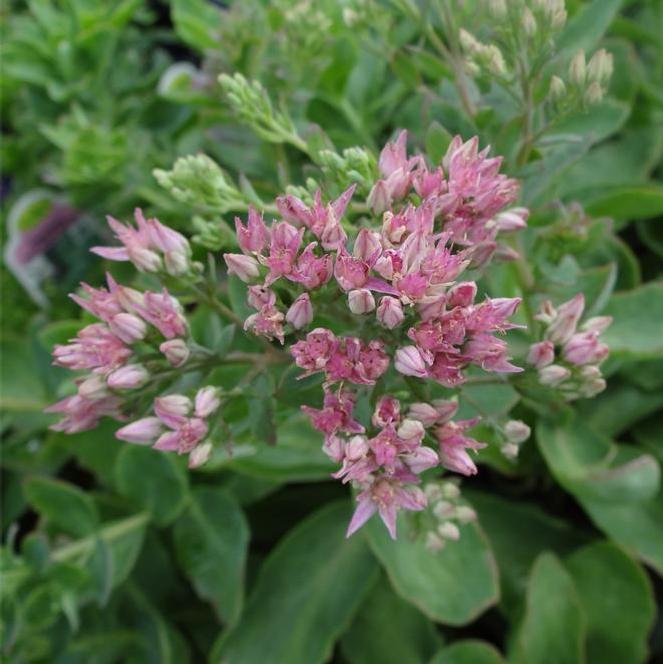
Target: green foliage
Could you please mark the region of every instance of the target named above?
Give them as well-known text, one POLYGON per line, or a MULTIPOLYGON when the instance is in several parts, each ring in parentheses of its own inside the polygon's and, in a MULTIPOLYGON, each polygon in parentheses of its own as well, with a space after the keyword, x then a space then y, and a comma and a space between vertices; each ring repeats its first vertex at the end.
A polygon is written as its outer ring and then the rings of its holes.
MULTIPOLYGON (((471 664, 532 663, 637 664, 663 657, 653 626, 656 607, 651 576, 663 574, 663 439, 663 225, 663 96, 661 92, 663 6, 653 0, 568 0, 566 24, 554 29, 541 18, 543 2, 508 1, 508 21, 495 18, 484 0, 466 2, 249 0, 226 3, 179 1, 36 0, 29 3, 10 2, 0 30, 3 185, 4 241, 0 407, 2 418, 2 658, 14 662, 302 662, 471 664), (603 368, 609 388, 595 400, 569 405, 532 391, 536 373, 529 369, 510 382, 464 386, 460 417, 481 416, 480 475, 460 484, 478 517, 435 554, 422 543, 419 518, 400 518, 398 542, 392 542, 376 518, 350 540, 343 538, 350 509, 350 493, 328 481, 335 469, 298 407, 319 405, 320 382, 277 363, 258 373, 241 359, 209 371, 210 385, 239 386, 223 406, 223 425, 209 433, 215 447, 207 465, 190 472, 182 459, 116 440, 109 425, 70 437, 51 431, 43 407, 74 392, 72 381, 50 363, 49 348, 72 337, 84 323, 66 296, 82 280, 97 285, 103 270, 86 252, 91 245, 108 244, 102 215, 127 219, 138 204, 194 239, 195 260, 221 264, 218 251, 237 251, 232 219, 253 205, 270 219, 278 214, 273 199, 287 188, 308 202, 319 187, 327 200, 354 183, 364 199, 378 174, 378 147, 402 128, 431 164, 438 164, 456 132, 504 155, 506 173, 522 180, 521 203, 531 207, 528 230, 508 245, 528 260, 504 263, 479 283, 481 293, 526 298, 512 348, 519 364, 540 324, 532 316, 545 298, 558 304, 583 290, 590 313, 615 319, 603 335, 612 353, 603 368), (602 47, 612 54, 615 70, 598 95, 572 80, 569 62, 583 48, 587 61, 602 47), (58 205, 71 206, 76 224, 55 234, 27 265, 15 260, 18 248, 58 205), (509 411, 536 430, 515 461, 503 457, 497 423, 509 411), (532 10, 537 30, 528 38, 522 24, 525 5, 532 10), (459 42, 461 27, 481 44, 469 50, 459 42)), ((216 269, 200 291, 218 297, 219 309, 201 305, 191 316, 192 337, 220 359, 265 350, 237 324, 249 315, 245 283, 216 269)), ((362 226, 368 207, 353 203, 343 223, 362 226)), ((371 400, 364 394, 357 410, 370 418, 371 400)), ((141 287, 154 287, 150 275, 141 275, 141 287)), ((450 395, 437 386, 431 399, 450 395)))

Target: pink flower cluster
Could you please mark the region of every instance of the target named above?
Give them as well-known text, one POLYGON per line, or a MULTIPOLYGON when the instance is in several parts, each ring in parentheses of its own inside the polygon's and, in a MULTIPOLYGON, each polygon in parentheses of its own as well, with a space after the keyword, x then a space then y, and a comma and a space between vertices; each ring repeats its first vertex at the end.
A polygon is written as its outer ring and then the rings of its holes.
MULTIPOLYGON (((518 183, 499 173, 501 158, 488 158, 486 150, 479 152, 476 138, 465 143, 454 137, 440 166, 430 169, 421 156, 407 157, 405 132, 383 149, 379 161, 380 176, 369 196, 368 207, 383 218, 377 229, 364 224, 355 231, 342 219, 354 195, 354 186, 326 205, 318 190, 311 205, 290 194, 276 200, 281 219, 268 226, 256 211, 250 208, 247 222, 235 221, 241 254, 224 254, 227 270, 249 284, 248 302, 257 311, 246 320, 245 329, 283 344, 287 335, 304 329, 314 322, 316 305, 332 317, 342 294, 348 306, 339 316, 355 315, 358 326, 371 337, 337 336, 332 330, 317 326, 289 348, 304 376, 324 373, 324 401, 322 410, 305 409, 315 427, 325 434, 325 452, 343 466, 336 476, 360 488, 359 507, 349 527, 349 535, 377 511, 394 537, 397 509, 419 510, 426 504, 425 496, 417 487, 419 472, 439 463, 456 472, 471 474, 477 471, 467 451, 483 446, 464 434, 476 421, 452 422, 450 413, 400 419, 400 402, 386 395, 379 399, 372 424, 382 430, 371 439, 352 415, 355 395, 346 385, 373 386, 392 366, 402 375, 434 380, 451 389, 464 383, 466 367, 474 365, 491 372, 517 372, 522 370, 510 363, 507 344, 498 336, 517 326, 508 320, 517 310, 520 298, 487 299, 476 303, 477 287, 474 281, 458 281, 464 270, 486 266, 496 252, 508 256, 510 251, 499 251, 498 234, 525 228, 528 210, 506 207, 516 201, 518 183), (428 426, 440 454, 421 444, 428 426), (348 231, 355 236, 350 248, 348 231), (279 291, 272 287, 281 279, 279 291), (373 321, 365 315, 375 312, 373 321)), ((416 404, 413 411, 435 410, 436 405, 416 404)))
POLYGON ((219 389, 208 386, 198 390, 192 403, 191 399, 182 394, 171 394, 154 399, 154 415, 137 420, 123 427, 116 432, 116 437, 127 442, 144 445, 151 445, 156 449, 163 451, 174 451, 180 454, 189 454, 189 467, 197 467, 207 461, 212 449, 212 443, 204 442, 209 430, 207 418, 220 407, 219 389))
POLYGON ((144 386, 150 378, 150 372, 140 360, 139 344, 155 344, 171 366, 182 366, 190 354, 185 338, 188 334, 188 325, 180 304, 165 289, 161 292, 142 292, 119 285, 111 276, 107 275, 107 288, 96 289, 86 284, 81 284, 86 297, 72 294, 72 299, 102 322, 86 325, 68 344, 54 346, 53 354, 54 364, 75 371, 90 372, 77 380, 77 393, 49 407, 46 412, 62 413, 63 418, 51 428, 68 433, 75 433, 94 428, 103 415, 121 419, 122 392, 144 386))
POLYGON ((613 322, 610 316, 599 316, 588 319, 578 328, 585 306, 584 295, 580 293, 556 309, 549 300, 543 303, 536 318, 544 324, 545 328, 544 340, 531 346, 527 357, 528 363, 537 369, 540 383, 559 390, 569 400, 592 397, 604 390, 606 386, 599 367, 609 354, 609 347, 600 341, 600 334, 613 322))

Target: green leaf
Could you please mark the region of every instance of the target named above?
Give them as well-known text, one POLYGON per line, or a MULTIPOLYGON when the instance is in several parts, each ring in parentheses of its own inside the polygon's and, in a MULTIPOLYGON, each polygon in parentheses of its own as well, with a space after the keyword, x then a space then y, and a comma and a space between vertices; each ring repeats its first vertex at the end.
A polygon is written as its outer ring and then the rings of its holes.
POLYGON ((96 530, 99 524, 99 516, 94 502, 86 493, 74 486, 62 481, 43 477, 33 477, 26 480, 24 487, 25 496, 27 500, 41 515, 46 517, 48 521, 63 532, 78 537, 85 536, 96 530))
POLYGON ((463 490, 464 497, 470 500, 478 515, 479 523, 488 537, 499 567, 501 593, 500 606, 510 618, 514 618, 521 606, 527 587, 527 578, 532 565, 537 556, 545 550, 553 551, 561 556, 566 554, 585 542, 585 538, 581 532, 577 531, 567 522, 550 516, 534 505, 520 501, 508 500, 494 494, 463 490))
POLYGON ((209 49, 218 49, 220 44, 217 35, 221 27, 222 19, 222 14, 219 8, 202 0, 172 0, 171 5, 171 15, 176 33, 188 44, 198 51, 209 49))
POLYGON ((49 405, 44 384, 40 377, 35 357, 30 351, 30 345, 24 340, 15 340, 4 340, 0 346, 0 409, 15 411, 40 412, 49 405))
POLYGON ((633 446, 616 446, 576 418, 563 425, 542 421, 537 428, 537 438, 540 450, 557 481, 578 500, 597 526, 615 540, 663 573, 663 532, 660 527, 663 517, 663 492, 653 495, 659 480, 654 457, 645 454, 634 457, 638 450, 633 446))
POLYGON ((360 608, 354 621, 342 638, 342 652, 350 664, 402 664, 406 662, 410 664, 427 663, 441 644, 441 638, 432 623, 416 609, 395 594, 385 577, 381 577, 376 585, 360 608))
POLYGON ((489 607, 497 602, 499 593, 497 567, 485 536, 476 524, 469 524, 461 527, 461 538, 456 542, 448 542, 442 551, 435 553, 428 550, 422 537, 412 538, 408 530, 406 521, 401 514, 399 529, 400 535, 396 541, 391 540, 384 526, 378 518, 372 518, 365 528, 372 549, 383 565, 396 592, 433 620, 450 625, 463 625, 469 623, 489 607))
POLYGON ((243 602, 245 558, 249 535, 249 529, 241 509, 226 491, 211 487, 200 487, 194 489, 186 508, 174 525, 175 550, 180 564, 191 581, 198 595, 212 603, 219 618, 225 622, 232 624, 240 614, 243 602))
POLYGON ((453 137, 439 122, 433 120, 426 134, 425 141, 425 145, 426 151, 431 161, 435 164, 440 163, 445 154, 450 143, 453 137))
POLYGON ((212 660, 242 663, 261 662, 265 657, 265 648, 268 643, 270 664, 318 664, 329 660, 334 642, 346 628, 376 578, 376 565, 361 536, 345 540, 345 531, 350 514, 347 502, 330 504, 304 520, 279 543, 262 566, 254 588, 240 622, 221 638, 212 655, 212 660))
POLYGON ((625 187, 612 189, 601 196, 593 200, 585 206, 587 212, 594 216, 606 216, 620 220, 626 220, 645 219, 663 215, 663 186, 653 184, 639 187, 625 187))
POLYGON ((572 55, 579 49, 590 51, 596 47, 622 5, 623 0, 594 0, 590 3, 584 3, 578 12, 570 21, 557 42, 558 51, 566 55, 572 55))
POLYGON ((471 639, 456 642, 445 648, 436 655, 428 664, 504 664, 505 661, 499 651, 492 645, 484 641, 471 639))
POLYGON ((585 634, 585 619, 573 581, 560 562, 553 554, 545 553, 538 557, 531 571, 528 588, 525 613, 514 643, 512 660, 514 664, 552 663, 557 664, 584 664, 585 634))
POLYGON ((576 552, 567 559, 566 566, 573 578, 581 604, 587 617, 587 664, 616 664, 645 662, 647 653, 647 638, 655 617, 655 605, 651 583, 642 568, 617 547, 607 542, 598 542, 590 545, 576 552))
POLYGON ((132 500, 137 506, 148 511, 159 525, 166 525, 176 518, 184 506, 187 494, 187 476, 172 455, 136 445, 127 444, 118 455, 115 470, 115 475, 118 491, 124 496, 132 500))
POLYGON ((603 313, 613 317, 613 323, 604 333, 602 339, 610 346, 612 355, 640 358, 653 358, 663 356, 663 336, 660 332, 663 328, 663 282, 652 282, 627 292, 618 293, 611 298, 603 313))

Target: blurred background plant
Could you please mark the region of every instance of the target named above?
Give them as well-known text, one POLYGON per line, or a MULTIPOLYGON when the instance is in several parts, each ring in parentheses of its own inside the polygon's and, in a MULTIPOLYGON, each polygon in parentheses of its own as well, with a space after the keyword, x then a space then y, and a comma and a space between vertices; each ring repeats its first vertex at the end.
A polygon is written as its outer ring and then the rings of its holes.
MULTIPOLYGON (((663 150, 663 6, 656 0, 421 0, 282 1, 266 2, 35 0, 6 3, 2 11, 2 199, 4 226, 2 388, 3 650, 9 661, 197 661, 215 651, 236 662, 256 662, 270 642, 275 662, 409 662, 502 661, 501 649, 511 661, 640 662, 663 654, 659 606, 663 565, 663 495, 660 489, 663 418, 662 154, 663 150), (327 481, 331 470, 307 424, 287 410, 311 398, 292 377, 276 386, 269 373, 259 376, 225 416, 231 423, 253 418, 242 443, 226 450, 227 431, 213 463, 189 473, 176 458, 116 441, 108 426, 68 439, 46 428, 53 420, 41 410, 68 390, 64 371, 50 366, 49 347, 74 335, 82 324, 65 295, 82 279, 97 284, 102 271, 86 250, 107 239, 103 215, 127 218, 137 204, 194 237, 196 258, 234 246, 231 218, 253 204, 275 213, 274 198, 286 188, 308 201, 319 185, 330 198, 354 182, 364 196, 377 171, 377 148, 399 128, 407 128, 415 145, 437 164, 455 133, 478 136, 506 159, 502 170, 523 181, 521 202, 533 212, 510 257, 482 286, 488 293, 525 297, 531 314, 545 298, 559 304, 583 290, 589 315, 608 314, 616 320, 605 334, 612 356, 603 367, 609 389, 553 421, 538 416, 541 406, 504 387, 476 386, 474 397, 484 413, 497 418, 510 409, 537 431, 512 463, 490 446, 478 456, 482 473, 463 485, 463 496, 478 514, 478 524, 463 526, 461 539, 434 555, 407 537, 392 545, 375 529, 347 543, 341 539, 349 507, 346 491, 327 481)), ((194 337, 221 353, 258 348, 221 315, 201 306, 195 313, 194 337)), ((243 294, 235 281, 221 280, 221 297, 235 315, 244 318, 243 294)), ((244 369, 223 367, 212 376, 222 386, 244 369)), ((482 439, 500 443, 503 434, 486 427, 482 439)))

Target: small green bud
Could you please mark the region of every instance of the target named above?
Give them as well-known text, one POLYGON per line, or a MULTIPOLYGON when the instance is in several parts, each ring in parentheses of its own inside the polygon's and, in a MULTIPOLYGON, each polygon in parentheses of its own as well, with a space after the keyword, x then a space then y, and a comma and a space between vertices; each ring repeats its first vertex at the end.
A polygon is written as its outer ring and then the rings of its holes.
POLYGON ((487 57, 487 69, 493 74, 498 76, 503 75, 506 71, 506 65, 502 54, 499 48, 495 45, 486 46, 485 52, 487 57))
POLYGON ((586 65, 585 54, 583 50, 579 50, 571 61, 569 68, 569 78, 572 83, 579 87, 583 88, 586 80, 586 65))
POLYGON ((507 15, 507 8, 505 0, 488 0, 488 8, 490 13, 492 17, 498 20, 503 20, 507 15))
POLYGON ((601 86, 598 82, 594 81, 589 86, 585 92, 584 97, 585 103, 589 106, 594 105, 600 103, 604 96, 604 92, 601 86))
POLYGON ((549 91, 548 95, 551 100, 557 102, 561 100, 565 97, 567 93, 566 86, 564 82, 561 78, 557 76, 552 76, 550 83, 549 91))
POLYGON ((482 45, 472 34, 465 30, 461 28, 459 32, 459 41, 463 50, 467 53, 471 55, 476 55, 480 53, 482 49, 482 45))
POLYGON ((525 7, 523 10, 521 20, 521 27, 525 35, 530 39, 534 37, 537 31, 537 25, 536 20, 533 14, 529 8, 525 7))
POLYGON ((601 85, 605 85, 611 78, 613 71, 613 56, 604 49, 600 49, 593 55, 588 64, 587 69, 587 77, 589 81, 594 81, 601 85))

